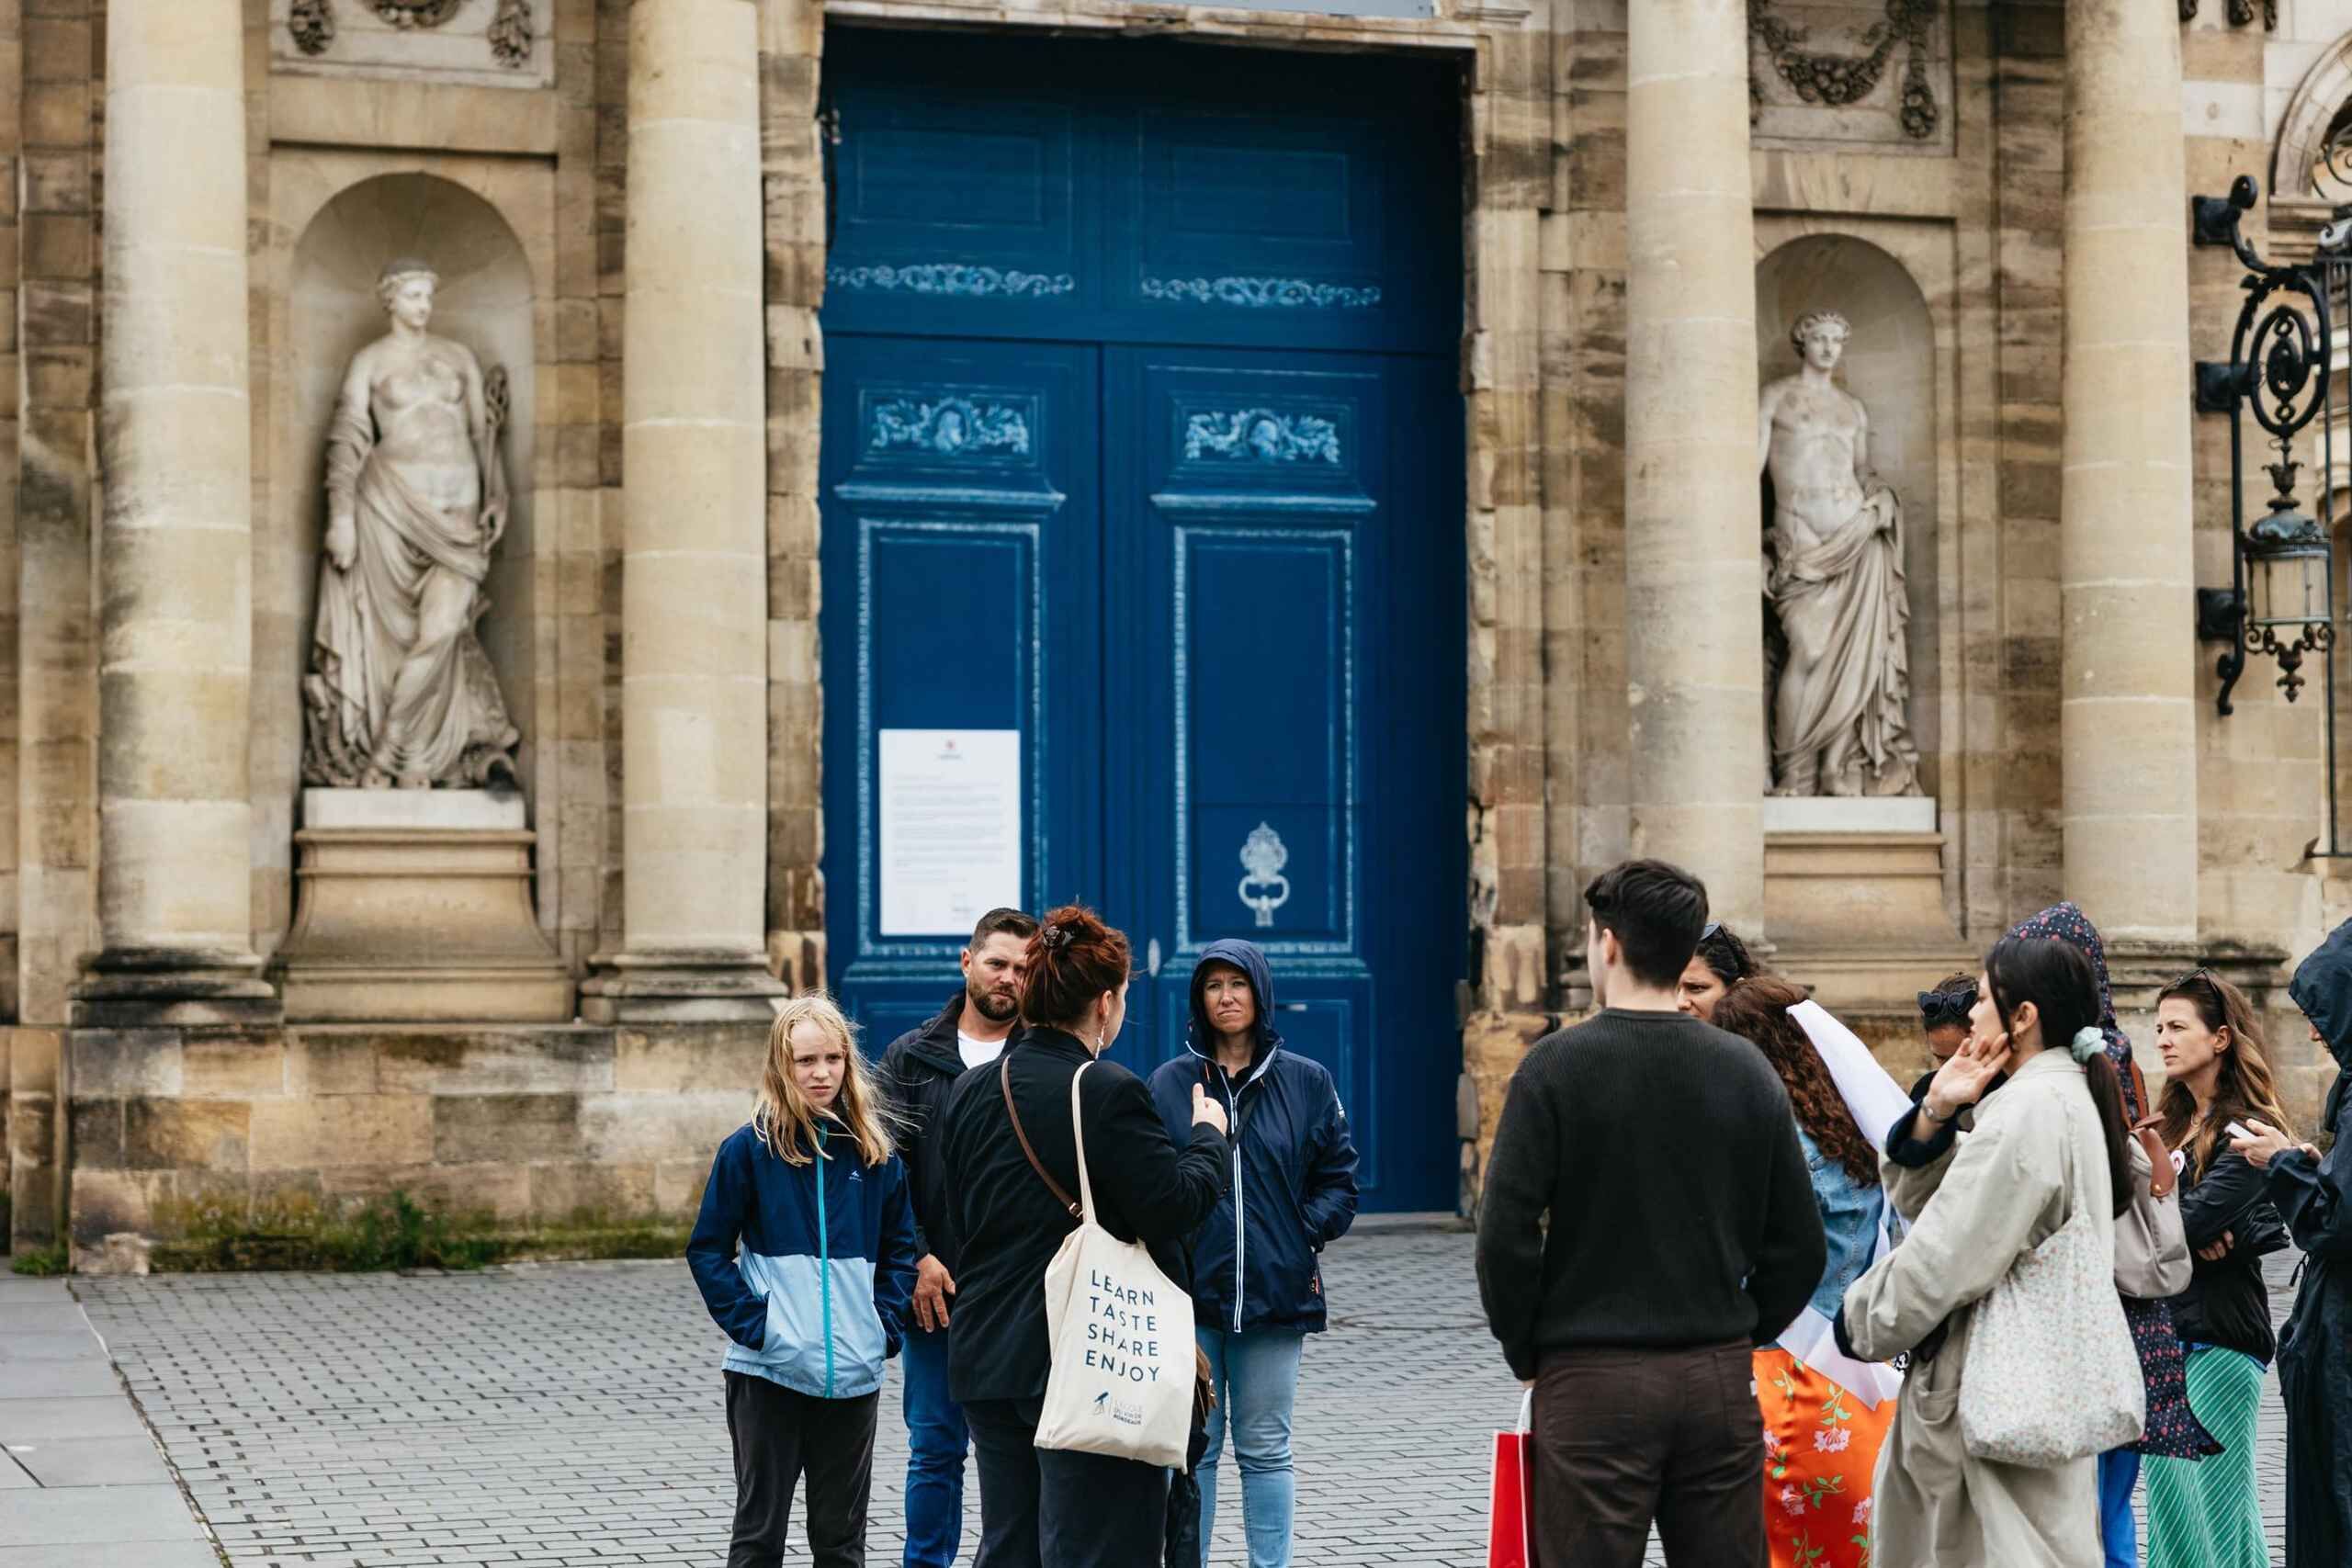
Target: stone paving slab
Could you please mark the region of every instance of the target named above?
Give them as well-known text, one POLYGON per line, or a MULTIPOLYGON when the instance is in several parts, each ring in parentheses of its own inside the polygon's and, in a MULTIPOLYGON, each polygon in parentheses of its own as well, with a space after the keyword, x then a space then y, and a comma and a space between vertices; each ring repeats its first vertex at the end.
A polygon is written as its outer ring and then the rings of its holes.
MULTIPOLYGON (((518 1266, 470 1275, 233 1275, 84 1280, 76 1289, 235 1568, 396 1568, 426 1563, 576 1568, 588 1563, 709 1564, 723 1559, 733 1495, 717 1364, 725 1348, 681 1262, 518 1266)), ((1334 1329, 1308 1341, 1295 1427, 1298 1474, 1297 1562, 1325 1567, 1483 1565, 1490 1432, 1515 1419, 1520 1393, 1483 1326, 1466 1234, 1393 1231, 1342 1240, 1325 1258, 1334 1329)), ((868 1560, 880 1568, 900 1561, 905 1447, 894 1365, 877 1442, 868 1560)), ((2260 1486, 2274 1543, 2281 1533, 2281 1424, 2274 1381, 2264 1406, 2260 1486)), ((1211 1559, 1220 1568, 1246 1562, 1230 1465, 1211 1559)), ((977 1535, 978 1485, 967 1483, 965 1558, 977 1535)), ((2286 1308, 2285 1260, 2273 1259, 2274 1306, 2286 1308)))
POLYGON ((103 1345, 62 1281, 10 1280, 0 1298, 0 1568, 219 1568, 219 1560, 116 1374, 103 1345))

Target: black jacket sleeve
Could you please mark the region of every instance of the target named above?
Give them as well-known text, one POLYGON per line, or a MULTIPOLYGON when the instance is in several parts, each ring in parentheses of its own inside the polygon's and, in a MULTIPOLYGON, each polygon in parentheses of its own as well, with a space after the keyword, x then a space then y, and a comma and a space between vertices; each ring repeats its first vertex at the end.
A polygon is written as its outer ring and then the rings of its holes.
POLYGON ((2247 1242, 2255 1210, 2267 1201, 2265 1175, 2243 1156, 2225 1150, 2196 1185, 2180 1190, 2179 1207, 2188 1246, 2193 1253, 2215 1243, 2226 1233, 2233 1233, 2240 1243, 2247 1242))
POLYGON ((1513 1373, 1523 1380, 1534 1377, 1539 1352, 1535 1338, 1544 1290, 1544 1223, 1559 1163, 1560 1132, 1556 1114, 1540 1086, 1531 1080, 1527 1064, 1537 1059, 1532 1051, 1513 1077, 1502 1111, 1480 1198, 1475 1264, 1481 1299, 1490 1329, 1513 1373))
POLYGON ((1793 1322, 1820 1284, 1826 1263, 1826 1234, 1793 1115, 1782 1092, 1767 1179, 1767 1209, 1764 1236, 1746 1287, 1757 1308, 1756 1344, 1772 1343, 1793 1322))
POLYGON ((1209 1124, 1194 1125, 1185 1145, 1173 1145, 1142 1080, 1128 1072, 1102 1075, 1109 1084, 1082 1097, 1092 1101, 1085 1128, 1088 1170, 1099 1209, 1123 1219, 1142 1243, 1184 1240, 1207 1218, 1224 1193, 1228 1162, 1227 1138, 1209 1124))
POLYGON ((2346 1187, 2352 1184, 2352 1136, 2339 1136, 2323 1161, 2317 1163, 2297 1149, 2274 1157, 2267 1168, 2267 1190, 2290 1227, 2295 1245, 2308 1255, 2328 1261, 2352 1258, 2352 1205, 2346 1205, 2346 1187))
MULTIPOLYGON (((909 1198, 908 1211, 912 1220, 914 1256, 918 1261, 933 1251, 911 1198, 924 1159, 935 1157, 942 1128, 916 1123, 912 1116, 913 1101, 906 1080, 905 1044, 903 1038, 887 1048, 878 1069, 883 1087, 899 1111, 909 1113, 910 1125, 899 1131, 896 1148, 904 1166, 909 1198)), ((944 1119, 946 1097, 941 1097, 937 1119, 944 1119)))

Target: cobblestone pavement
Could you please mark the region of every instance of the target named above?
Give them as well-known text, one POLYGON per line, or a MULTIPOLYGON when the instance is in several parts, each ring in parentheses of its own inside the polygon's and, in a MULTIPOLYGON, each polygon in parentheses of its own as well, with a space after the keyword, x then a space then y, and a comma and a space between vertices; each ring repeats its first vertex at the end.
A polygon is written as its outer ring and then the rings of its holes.
MULTIPOLYGON (((723 1348, 682 1263, 514 1266, 470 1275, 238 1275, 79 1280, 75 1289, 236 1568, 291 1565, 716 1563, 723 1560, 733 1493, 716 1367, 723 1348)), ((1483 1564, 1488 1433, 1515 1417, 1518 1392, 1482 1325, 1465 1234, 1422 1231, 1365 1235, 1336 1244, 1326 1259, 1335 1330, 1308 1343, 1296 1423, 1300 1564, 1483 1564)), ((899 1562, 904 1443, 894 1382, 886 1392, 877 1457, 869 1559, 878 1568, 899 1562)), ((2274 1383, 2263 1415, 2262 1490, 2275 1543, 2280 1538, 2281 1427, 2274 1383)), ((1212 1560, 1221 1568, 1245 1560, 1229 1480, 1212 1560)), ((977 1487, 967 1486, 966 1560, 977 1534, 977 1487)), ((2273 1271, 2277 1305, 2286 1303, 2284 1268, 2273 1271)))

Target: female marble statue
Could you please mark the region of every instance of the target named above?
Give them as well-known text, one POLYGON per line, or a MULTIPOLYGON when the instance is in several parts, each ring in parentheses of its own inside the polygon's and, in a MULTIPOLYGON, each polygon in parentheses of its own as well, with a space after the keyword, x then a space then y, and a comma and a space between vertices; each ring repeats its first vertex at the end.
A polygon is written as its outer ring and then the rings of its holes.
POLYGON ((362 788, 467 786, 512 782, 512 751, 519 739, 473 627, 488 603, 480 590, 507 520, 509 497, 497 442, 505 413, 503 372, 486 379, 469 349, 427 332, 438 276, 423 262, 402 259, 386 265, 377 287, 391 329, 356 355, 345 375, 327 446, 328 524, 306 701, 309 716, 304 776, 311 784, 362 788))
POLYGON ((1769 536, 1771 568, 1768 590, 1788 645, 1771 708, 1773 794, 1786 795, 1917 795, 1917 752, 1910 728, 1901 501, 1870 467, 1868 410, 1831 379, 1848 337, 1848 322, 1835 311, 1813 311, 1797 321, 1791 334, 1804 363, 1800 371, 1761 389, 1758 459, 1771 478, 1775 501, 1769 536))

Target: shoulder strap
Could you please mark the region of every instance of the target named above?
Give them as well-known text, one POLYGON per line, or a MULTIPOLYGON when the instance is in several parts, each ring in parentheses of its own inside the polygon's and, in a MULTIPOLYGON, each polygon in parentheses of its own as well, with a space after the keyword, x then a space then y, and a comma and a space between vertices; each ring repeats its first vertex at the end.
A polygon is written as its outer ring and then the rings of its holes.
POLYGON ((1074 1143, 1076 1150, 1082 1207, 1079 1212, 1079 1217, 1086 1224, 1095 1224, 1080 1111, 1080 1087, 1083 1074, 1093 1063, 1090 1062, 1080 1066, 1073 1075, 1070 1092, 1074 1143))
MULTIPOLYGON (((1035 1155, 1023 1129, 1013 1100, 1009 1080, 1010 1053, 1006 1053, 1000 1066, 1000 1084, 1004 1102, 1016 1137, 1028 1162, 1059 1203, 1076 1219, 1084 1219, 1084 1211, 1050 1175, 1035 1155)), ((1079 1156, 1082 1186, 1084 1181, 1084 1160, 1081 1144, 1079 1156)), ((1073 1084, 1073 1101, 1075 1105, 1075 1078, 1073 1084)))

